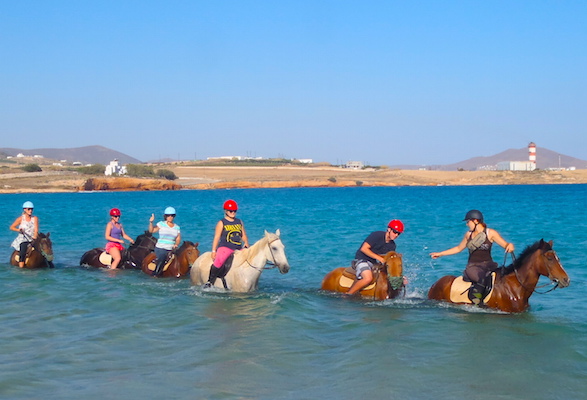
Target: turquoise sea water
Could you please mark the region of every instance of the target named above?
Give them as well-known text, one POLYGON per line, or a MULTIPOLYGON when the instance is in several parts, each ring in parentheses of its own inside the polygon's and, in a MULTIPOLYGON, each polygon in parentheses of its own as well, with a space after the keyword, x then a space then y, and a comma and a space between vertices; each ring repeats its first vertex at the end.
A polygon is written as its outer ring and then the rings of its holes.
MULTIPOLYGON (((4 229, 0 233, 0 284, 2 295, 0 314, 0 399, 96 399, 100 398, 249 399, 380 398, 403 399, 584 399, 587 392, 587 275, 585 265, 587 253, 587 185, 543 185, 534 186, 352 188, 239 190, 120 193, 22 194, 0 195, 4 229), (292 270, 285 276, 272 269, 262 273, 258 292, 242 295, 208 292, 190 286, 189 280, 152 279, 138 271, 108 271, 79 268, 79 259, 86 250, 104 245, 103 233, 111 206, 122 209, 125 229, 133 238, 146 229, 151 212, 159 218, 165 206, 175 206, 184 239, 199 242, 201 251, 209 251, 215 222, 222 216, 221 205, 228 197, 236 200, 252 243, 262 237, 263 231, 280 229, 292 270), (538 239, 554 240, 554 247, 572 280, 570 287, 530 298, 530 311, 514 315, 437 304, 424 299, 431 284, 442 275, 461 273, 466 259, 465 253, 432 261, 427 254, 457 245, 466 228, 461 219, 469 208, 482 209, 488 224, 517 246, 516 254, 538 239), (361 241, 372 231, 383 229, 391 218, 401 218, 407 228, 397 241, 410 282, 406 297, 379 303, 346 299, 319 291, 322 278, 332 268, 348 265, 361 241), (13 232, 8 230, 25 200, 34 201, 43 232, 50 231, 55 246, 55 270, 22 270, 8 265, 13 232)), ((504 253, 497 245, 493 257, 502 264, 504 253)))

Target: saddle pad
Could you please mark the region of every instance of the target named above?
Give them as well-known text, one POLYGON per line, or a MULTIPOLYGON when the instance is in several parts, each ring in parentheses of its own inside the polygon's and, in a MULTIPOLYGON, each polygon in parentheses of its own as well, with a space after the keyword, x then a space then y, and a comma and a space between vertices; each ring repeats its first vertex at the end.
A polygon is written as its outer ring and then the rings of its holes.
MULTIPOLYGON (((450 293, 450 301, 454 303, 460 303, 473 304, 468 297, 468 292, 471 286, 471 282, 465 282, 462 276, 458 276, 453 282, 451 286, 450 293)), ((496 276, 495 272, 491 274, 492 276, 492 288, 488 295, 484 298, 483 303, 486 304, 492 296, 496 276)))
POLYGON ((112 256, 105 252, 105 251, 100 254, 99 259, 100 262, 105 265, 111 265, 112 261, 112 256))
MULTIPOLYGON (((341 287, 350 288, 354 281, 354 279, 351 279, 344 275, 341 275, 341 277, 339 281, 339 284, 341 287)), ((373 283, 366 287, 361 290, 361 291, 373 289, 375 286, 376 279, 373 283)))
MULTIPOLYGON (((156 269, 156 265, 155 260, 157 259, 152 259, 154 260, 150 262, 147 267, 148 270, 153 271, 156 269)), ((164 264, 163 269, 163 271, 166 271, 169 267, 174 258, 173 255, 168 262, 164 264)))
MULTIPOLYGON (((16 254, 15 255, 15 260, 16 262, 20 262, 20 257, 18 253, 16 254)), ((25 264, 29 261, 29 257, 26 257, 25 255, 25 264)))

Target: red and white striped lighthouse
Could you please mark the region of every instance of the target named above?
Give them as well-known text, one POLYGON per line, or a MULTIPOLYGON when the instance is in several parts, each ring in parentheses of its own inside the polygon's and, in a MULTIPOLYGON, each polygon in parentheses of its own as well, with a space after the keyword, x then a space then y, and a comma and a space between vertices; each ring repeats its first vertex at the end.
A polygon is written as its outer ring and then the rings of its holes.
POLYGON ((529 161, 533 163, 534 169, 536 168, 536 145, 534 142, 530 142, 528 146, 529 156, 529 161))

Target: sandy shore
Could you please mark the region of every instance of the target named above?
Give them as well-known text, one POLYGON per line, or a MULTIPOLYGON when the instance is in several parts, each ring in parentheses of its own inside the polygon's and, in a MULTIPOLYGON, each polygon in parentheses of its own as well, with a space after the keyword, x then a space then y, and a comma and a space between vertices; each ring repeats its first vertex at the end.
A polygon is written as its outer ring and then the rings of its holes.
MULTIPOLYGON (((300 187, 407 186, 437 186, 535 184, 587 184, 587 170, 515 172, 509 171, 425 171, 380 169, 352 170, 330 167, 212 167, 176 166, 172 165, 165 168, 172 169, 179 179, 173 182, 185 189, 256 188, 300 187)), ((0 193, 63 192, 73 192, 83 190, 85 184, 90 177, 68 171, 50 172, 0 174, 0 193)), ((125 187, 119 184, 109 186, 115 190, 159 190, 165 180, 145 180, 135 179, 139 188, 125 187)))

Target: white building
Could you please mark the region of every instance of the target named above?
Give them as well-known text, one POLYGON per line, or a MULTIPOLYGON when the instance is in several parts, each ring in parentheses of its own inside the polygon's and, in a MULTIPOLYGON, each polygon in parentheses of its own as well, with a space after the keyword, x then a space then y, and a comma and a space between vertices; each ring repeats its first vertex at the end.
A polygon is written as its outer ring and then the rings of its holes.
POLYGON ((109 165, 106 166, 105 170, 105 174, 106 176, 117 175, 123 175, 127 174, 127 170, 126 166, 120 166, 118 160, 116 159, 112 161, 111 161, 109 165))
POLYGON ((350 161, 346 163, 344 167, 346 168, 353 169, 360 169, 364 168, 364 163, 360 161, 350 161))
POLYGON ((535 170, 536 166, 533 161, 506 161, 497 163, 497 170, 523 171, 531 171, 535 170))

